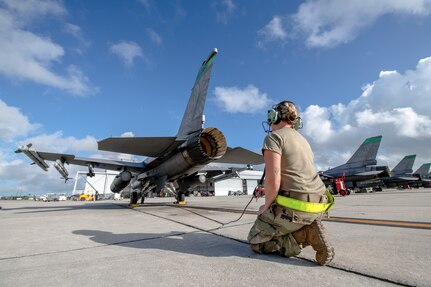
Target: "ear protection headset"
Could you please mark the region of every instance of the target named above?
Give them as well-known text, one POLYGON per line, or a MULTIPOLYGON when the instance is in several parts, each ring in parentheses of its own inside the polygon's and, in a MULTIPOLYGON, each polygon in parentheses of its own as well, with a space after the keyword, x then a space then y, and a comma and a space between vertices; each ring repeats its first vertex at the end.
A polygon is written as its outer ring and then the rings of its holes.
MULTIPOLYGON (((294 105, 296 110, 296 106, 293 102, 289 101, 284 101, 274 106, 269 110, 268 111, 268 116, 267 120, 269 125, 276 124, 280 123, 280 122, 283 118, 283 112, 285 113, 287 112, 282 110, 288 108, 284 105, 289 104, 294 105)), ((295 130, 301 129, 303 125, 302 120, 300 117, 294 117, 294 115, 288 115, 291 116, 285 119, 288 120, 294 123, 294 126, 295 130)))

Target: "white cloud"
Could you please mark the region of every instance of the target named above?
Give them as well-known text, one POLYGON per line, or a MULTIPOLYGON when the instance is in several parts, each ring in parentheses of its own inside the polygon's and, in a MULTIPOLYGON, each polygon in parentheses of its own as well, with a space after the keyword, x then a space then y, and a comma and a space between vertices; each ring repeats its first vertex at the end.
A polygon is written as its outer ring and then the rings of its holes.
POLYGON ((245 113, 256 113, 267 107, 272 101, 272 100, 268 98, 266 93, 260 93, 258 89, 254 85, 250 85, 242 89, 235 87, 216 87, 214 93, 216 97, 215 99, 218 105, 224 110, 230 113, 234 113, 238 112, 245 113))
POLYGON ((414 70, 408 70, 403 73, 396 71, 381 71, 377 80, 364 86, 362 95, 346 104, 341 103, 326 107, 320 107, 315 105, 307 107, 302 115, 304 119, 304 127, 303 132, 307 137, 312 145, 316 156, 316 162, 320 169, 325 169, 329 166, 334 166, 344 163, 367 137, 383 135, 381 146, 378 157, 379 164, 384 164, 392 167, 404 156, 410 154, 417 154, 416 164, 419 165, 425 162, 431 162, 431 150, 429 146, 431 139, 431 104, 429 100, 431 95, 431 57, 419 61, 414 70), (379 158, 386 160, 382 163, 379 158))
MULTIPOLYGON (((87 136, 80 138, 69 136, 64 136, 62 132, 58 131, 51 134, 40 134, 36 136, 26 137, 28 135, 43 128, 40 125, 29 122, 28 118, 18 108, 9 106, 0 99, 0 196, 6 194, 15 194, 20 191, 23 194, 33 193, 62 192, 72 192, 74 181, 72 180, 65 184, 58 173, 56 169, 52 167, 52 162, 47 162, 50 166, 47 173, 35 165, 31 165, 31 160, 21 153, 17 154, 13 153, 19 146, 33 143, 32 147, 38 151, 58 153, 73 154, 79 156, 84 153, 84 157, 107 159, 133 161, 142 161, 143 157, 136 156, 125 154, 101 151, 97 150, 97 140, 92 136, 87 136)), ((70 177, 74 177, 77 171, 85 171, 87 168, 83 166, 69 165, 65 165, 70 177)), ((120 137, 135 137, 134 133, 130 131, 122 133, 120 137)))
POLYGON ((233 0, 221 0, 223 1, 218 1, 214 2, 216 3, 215 5, 217 8, 216 16, 217 22, 227 25, 228 20, 235 11, 236 10, 236 6, 233 0))
POLYGON ((12 0, 1 0, 0 2, 4 3, 7 7, 9 11, 19 16, 20 21, 30 21, 34 18, 51 14, 53 15, 60 16, 67 14, 66 10, 60 1, 52 0, 18 0, 20 1, 12 0))
POLYGON ((150 9, 150 5, 149 0, 138 0, 138 2, 139 2, 144 5, 144 6, 149 13, 150 9))
POLYGON ((38 83, 61 89, 77 95, 83 95, 96 92, 97 88, 92 87, 89 81, 76 66, 68 66, 68 76, 58 75, 52 71, 53 64, 60 63, 65 54, 63 47, 53 41, 49 38, 35 34, 28 29, 32 26, 32 19, 49 14, 56 16, 64 15, 66 12, 63 6, 57 1, 11 1, 3 1, 8 9, 0 9, 0 48, 0 73, 8 77, 21 80, 29 80, 38 83))
POLYGON ((413 16, 417 17, 429 15, 431 11, 431 0, 412 0, 408 1, 400 0, 382 0, 378 1, 370 0, 347 1, 341 0, 315 0, 313 1, 307 1, 300 5, 297 13, 292 17, 294 29, 304 34, 306 38, 306 42, 309 47, 333 47, 353 40, 365 28, 372 25, 379 17, 390 14, 399 15, 413 16))
POLYGON ((81 139, 76 138, 71 136, 67 137, 63 137, 62 131, 58 131, 52 134, 42 134, 37 136, 31 137, 25 139, 20 141, 20 145, 32 143, 34 148, 38 150, 45 151, 54 151, 58 153, 76 153, 85 151, 88 152, 97 152, 97 140, 91 136, 87 136, 81 139))
MULTIPOLYGON (((94 153, 97 149, 97 142, 94 137, 88 136, 80 139, 73 137, 63 137, 61 130, 52 134, 43 134, 31 137, 27 137, 28 134, 33 134, 42 128, 41 125, 29 122, 28 117, 21 112, 19 108, 9 106, 4 102, 0 100, 0 195, 5 193, 14 194, 18 191, 24 192, 24 194, 38 192, 71 192, 74 183, 64 184, 55 168, 49 168, 49 172, 45 172, 36 166, 31 164, 31 160, 21 153, 16 155, 14 152, 18 146, 25 145, 32 142, 34 148, 40 151, 46 151, 62 153, 74 153, 87 152, 94 153)), ((70 175, 73 176, 78 170, 84 167, 71 166, 67 166, 70 175)))
POLYGON ((139 57, 143 58, 143 55, 141 47, 136 43, 135 42, 121 41, 120 43, 114 44, 110 46, 110 51, 121 59, 125 65, 129 67, 133 65, 134 60, 139 57))
POLYGON ((70 34, 71 35, 77 40, 78 40, 75 47, 71 47, 69 46, 68 48, 77 53, 81 55, 84 51, 86 49, 91 45, 90 41, 86 39, 82 30, 80 26, 70 23, 66 23, 64 28, 66 33, 70 34))
POLYGON ((22 114, 20 110, 16 107, 9 106, 4 102, 0 98, 0 140, 9 141, 17 137, 22 136, 26 136, 30 131, 38 128, 40 126, 37 124, 31 124, 26 116, 22 114))
POLYGON ((146 29, 152 43, 159 45, 161 45, 163 44, 163 40, 161 36, 156 32, 152 29, 150 28, 148 28, 146 29))
POLYGON ((260 39, 258 42, 258 47, 263 47, 266 43, 276 41, 283 41, 287 38, 287 34, 283 27, 282 20, 283 19, 279 16, 274 16, 272 20, 264 27, 258 31, 258 35, 260 39))
POLYGON ((127 131, 129 132, 125 132, 120 135, 120 137, 135 137, 135 134, 131 131, 127 131))

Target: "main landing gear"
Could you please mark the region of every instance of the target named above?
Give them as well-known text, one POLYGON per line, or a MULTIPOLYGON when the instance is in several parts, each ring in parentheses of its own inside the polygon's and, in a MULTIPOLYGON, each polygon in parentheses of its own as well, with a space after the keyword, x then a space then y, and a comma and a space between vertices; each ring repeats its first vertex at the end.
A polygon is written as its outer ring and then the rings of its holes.
MULTIPOLYGON (((133 191, 132 193, 131 191, 130 198, 129 207, 135 207, 139 206, 138 202, 140 195, 137 191, 133 191)), ((142 194, 141 196, 141 203, 142 205, 144 201, 144 197, 142 194)))
POLYGON ((185 198, 185 194, 181 192, 178 192, 176 196, 176 200, 178 200, 174 203, 177 204, 186 204, 185 198))

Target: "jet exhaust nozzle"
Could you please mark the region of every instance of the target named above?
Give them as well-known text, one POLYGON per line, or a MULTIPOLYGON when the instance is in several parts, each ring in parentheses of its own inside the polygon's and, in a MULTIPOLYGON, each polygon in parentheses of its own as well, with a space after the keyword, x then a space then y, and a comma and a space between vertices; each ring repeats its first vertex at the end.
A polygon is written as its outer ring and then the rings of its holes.
POLYGON ((190 159, 192 163, 196 163, 200 164, 204 163, 221 158, 226 152, 227 148, 226 140, 222 132, 215 128, 206 128, 199 133, 192 137, 187 141, 187 146, 186 150, 187 156, 186 158, 190 159))

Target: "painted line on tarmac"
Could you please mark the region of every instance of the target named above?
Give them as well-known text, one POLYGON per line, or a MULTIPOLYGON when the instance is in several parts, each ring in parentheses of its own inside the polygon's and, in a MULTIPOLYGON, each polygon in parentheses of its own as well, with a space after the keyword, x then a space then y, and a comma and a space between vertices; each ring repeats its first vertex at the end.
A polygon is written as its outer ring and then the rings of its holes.
POLYGON ((358 224, 374 225, 378 226, 399 227, 409 228, 422 229, 431 229, 431 223, 423 222, 398 221, 388 220, 366 219, 356 218, 334 217, 329 218, 322 219, 327 221, 358 224))
MULTIPOLYGON (((131 210, 137 212, 152 216, 182 225, 199 231, 204 232, 227 239, 248 245, 248 241, 232 237, 215 232, 216 231, 223 228, 227 228, 228 226, 223 225, 217 228, 207 229, 203 228, 174 219, 172 217, 168 217, 156 214, 148 211, 144 209, 139 209, 131 208, 131 210)), ((370 274, 363 273, 363 272, 350 269, 339 266, 329 264, 324 266, 328 268, 334 269, 348 273, 366 277, 372 279, 383 282, 389 283, 400 286, 406 286, 411 287, 415 286, 403 282, 399 282, 388 278, 384 278, 370 274)), ((222 211, 226 209, 220 208, 197 207, 183 206, 171 205, 172 207, 187 208, 193 208, 214 210, 215 209, 222 211)), ((307 261, 311 263, 317 264, 316 262, 307 258, 300 256, 293 256, 300 260, 307 261)), ((228 209, 229 211, 224 212, 231 212, 240 213, 243 211, 232 209, 228 209)), ((122 207, 127 208, 129 207, 122 205, 118 205, 122 207)), ((256 212, 248 212, 252 214, 256 214, 256 212)), ((245 225, 243 224, 238 224, 238 226, 245 225)), ((169 206, 168 204, 163 206, 169 206)), ((231 225, 231 227, 235 225, 231 225)))
MULTIPOLYGON (((324 218, 321 220, 326 221, 344 223, 359 224, 380 226, 395 227, 407 228, 422 229, 431 229, 431 223, 427 222, 416 222, 406 221, 384 220, 360 218, 336 217, 330 217, 328 218, 324 218)), ((196 209, 216 211, 222 212, 241 213, 244 211, 230 208, 210 207, 196 206, 175 206, 175 207, 187 209, 196 209)), ((255 215, 257 211, 245 211, 245 214, 255 215)))

